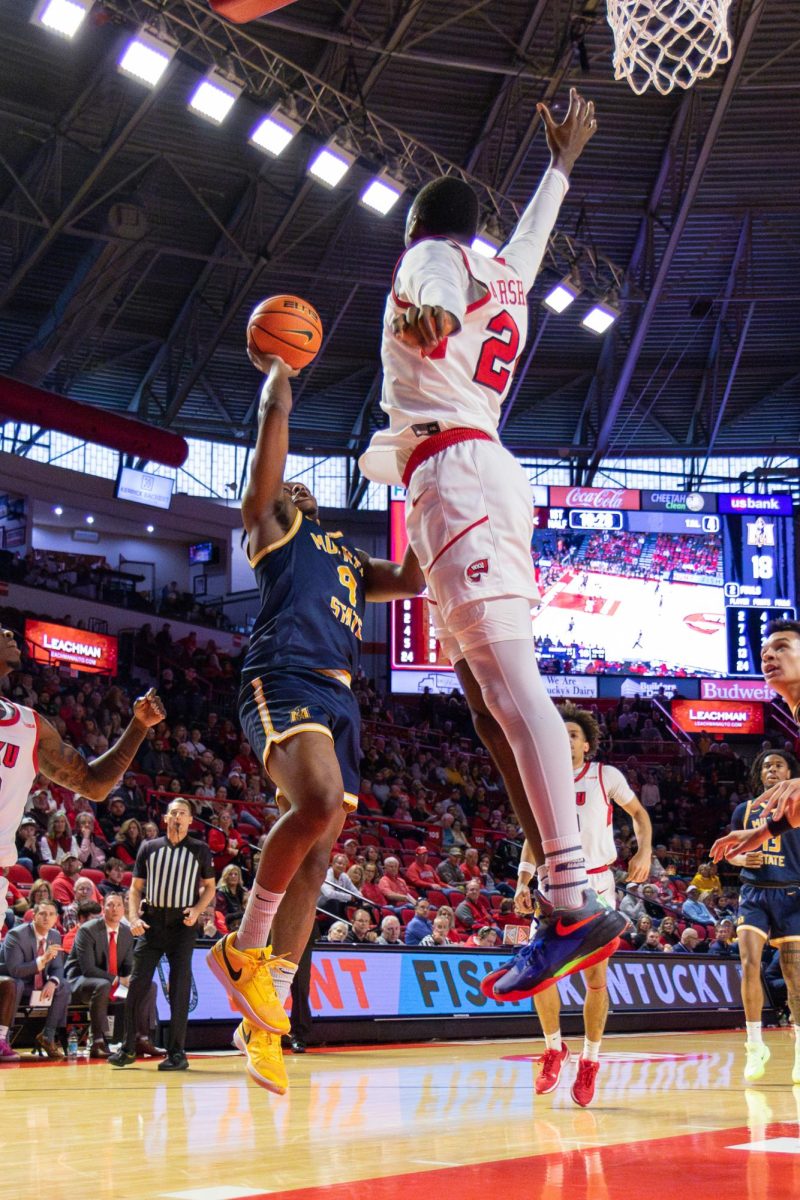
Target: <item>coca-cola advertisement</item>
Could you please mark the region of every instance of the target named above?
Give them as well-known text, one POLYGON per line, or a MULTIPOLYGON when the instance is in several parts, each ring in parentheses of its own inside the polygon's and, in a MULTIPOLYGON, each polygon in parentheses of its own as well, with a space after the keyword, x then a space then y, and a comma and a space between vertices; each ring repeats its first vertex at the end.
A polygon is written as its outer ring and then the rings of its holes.
POLYGON ((607 510, 638 510, 640 506, 640 490, 604 487, 591 487, 575 486, 571 487, 555 486, 550 488, 550 507, 602 509, 607 510))

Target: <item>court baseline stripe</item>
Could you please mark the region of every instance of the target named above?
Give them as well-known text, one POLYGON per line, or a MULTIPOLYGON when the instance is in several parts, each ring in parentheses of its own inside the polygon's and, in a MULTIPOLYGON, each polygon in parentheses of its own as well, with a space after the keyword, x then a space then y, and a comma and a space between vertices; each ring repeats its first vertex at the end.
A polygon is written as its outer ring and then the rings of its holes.
MULTIPOLYGON (((432 1195, 457 1196, 459 1200, 486 1200, 487 1195, 516 1195, 522 1188, 528 1200, 585 1200, 597 1196, 660 1195, 678 1184, 681 1196, 705 1189, 712 1178, 715 1196, 746 1197, 767 1197, 771 1200, 796 1200, 800 1193, 800 1156, 759 1152, 768 1140, 797 1136, 797 1123, 772 1123, 756 1145, 760 1148, 748 1156, 738 1152, 749 1136, 748 1127, 734 1127, 655 1140, 629 1141, 609 1146, 585 1146, 579 1150, 473 1163, 427 1171, 355 1179, 330 1185, 256 1193, 242 1192, 239 1200, 349 1200, 366 1194, 372 1200, 431 1200, 432 1195)), ((630 1111, 632 1131, 635 1127, 635 1111, 630 1111)), ((421 1150, 427 1144, 421 1130, 421 1150)))

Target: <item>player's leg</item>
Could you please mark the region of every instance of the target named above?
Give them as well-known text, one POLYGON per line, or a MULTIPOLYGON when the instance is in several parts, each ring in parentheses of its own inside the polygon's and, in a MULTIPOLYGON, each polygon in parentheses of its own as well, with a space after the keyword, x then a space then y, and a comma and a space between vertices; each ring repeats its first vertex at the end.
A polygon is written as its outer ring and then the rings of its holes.
POLYGON ((468 704, 476 733, 487 750, 501 776, 512 807, 530 847, 533 860, 539 871, 544 867, 544 853, 538 827, 528 800, 514 753, 502 728, 489 710, 482 692, 466 660, 458 657, 453 665, 468 704))
POLYGON ((594 1097, 595 1084, 600 1065, 599 1060, 600 1047, 609 1011, 607 980, 608 962, 604 961, 586 969, 583 973, 586 990, 584 1006, 584 1028, 585 1032, 583 1049, 579 1059, 576 1076, 571 1088, 571 1098, 582 1107, 587 1107, 594 1097))
POLYGON ((535 1007, 541 1024, 545 1045, 545 1054, 541 1057, 539 1071, 534 1086, 537 1095, 547 1094, 555 1089, 558 1084, 563 1068, 569 1057, 568 1047, 563 1043, 560 1028, 560 1016, 561 1002, 558 987, 551 987, 534 996, 535 1007))
MULTIPOLYGON (((800 936, 796 935, 779 940, 779 955, 781 971, 787 986, 787 997, 795 1039, 792 1083, 800 1084, 800 936)), ((797 906, 794 925, 800 924, 800 894, 794 893, 794 902, 797 906)))
POLYGON ((761 975, 761 964, 768 931, 759 927, 764 922, 764 914, 757 912, 755 904, 755 889, 743 887, 741 899, 741 915, 737 933, 742 968, 741 991, 746 1023, 746 1059, 744 1071, 745 1082, 752 1083, 763 1077, 770 1052, 762 1038, 762 1016, 764 997, 761 975))

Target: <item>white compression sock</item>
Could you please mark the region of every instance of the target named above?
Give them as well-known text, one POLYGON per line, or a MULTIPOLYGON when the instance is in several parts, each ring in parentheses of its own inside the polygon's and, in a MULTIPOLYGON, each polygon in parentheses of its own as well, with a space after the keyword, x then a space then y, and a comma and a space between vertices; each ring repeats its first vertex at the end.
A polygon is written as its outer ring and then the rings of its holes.
POLYGON ((267 946, 272 922, 285 893, 273 893, 261 888, 256 881, 250 893, 240 927, 235 936, 235 944, 238 949, 243 950, 262 948, 267 946))
POLYGON ((552 1034, 544 1034, 545 1045, 547 1050, 561 1051, 562 1045, 562 1038, 560 1029, 552 1034))
POLYGON ((7 1036, 10 1028, 6 1025, 0 1025, 0 1041, 4 1041, 7 1040, 7 1036))
POLYGON ((487 706, 502 728, 513 751, 543 841, 549 875, 549 897, 557 908, 577 908, 583 903, 583 891, 588 885, 575 805, 573 776, 566 728, 546 690, 539 673, 532 639, 501 641, 469 647, 468 630, 462 643, 466 660, 481 689, 487 706))
POLYGON ((746 1022, 746 1040, 750 1043, 762 1043, 762 1022, 746 1022))
POLYGON ((296 964, 286 964, 271 970, 272 979, 278 999, 284 1008, 289 997, 293 980, 298 968, 296 964))
POLYGON ((585 1038, 584 1041, 583 1052, 581 1057, 585 1060, 594 1062, 599 1061, 599 1056, 601 1041, 593 1042, 585 1038))

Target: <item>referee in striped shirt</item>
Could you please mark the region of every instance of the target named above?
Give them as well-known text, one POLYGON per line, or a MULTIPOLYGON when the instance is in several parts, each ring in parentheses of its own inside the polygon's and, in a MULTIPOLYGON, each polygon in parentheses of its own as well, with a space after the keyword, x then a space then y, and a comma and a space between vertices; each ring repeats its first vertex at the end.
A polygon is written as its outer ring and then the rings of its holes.
POLYGON ((176 798, 169 805, 166 815, 166 836, 143 843, 138 851, 129 894, 128 911, 131 930, 136 937, 133 968, 125 1008, 125 1035, 122 1047, 107 1060, 114 1067, 125 1067, 134 1063, 138 1008, 148 999, 152 980, 160 960, 165 954, 169 965, 170 1030, 166 1057, 157 1068, 163 1071, 186 1069, 185 1038, 190 999, 192 958, 198 932, 197 922, 201 912, 214 903, 216 891, 211 852, 206 843, 188 836, 194 817, 193 806, 187 798, 176 798))

